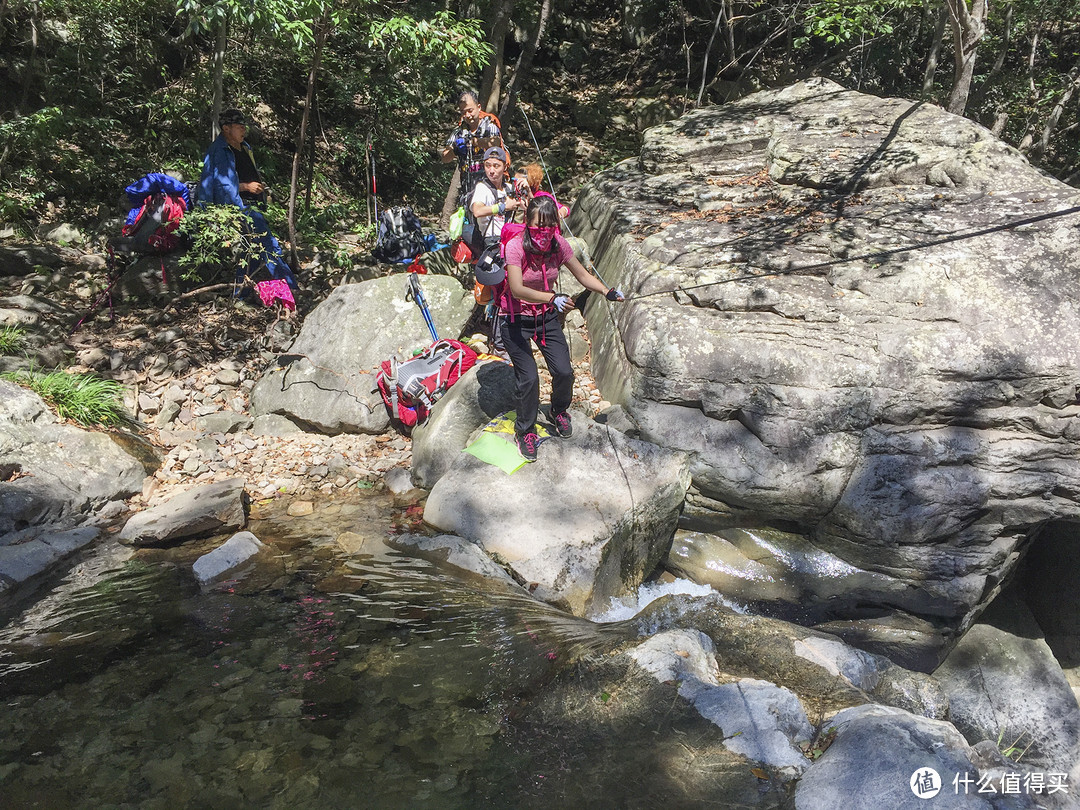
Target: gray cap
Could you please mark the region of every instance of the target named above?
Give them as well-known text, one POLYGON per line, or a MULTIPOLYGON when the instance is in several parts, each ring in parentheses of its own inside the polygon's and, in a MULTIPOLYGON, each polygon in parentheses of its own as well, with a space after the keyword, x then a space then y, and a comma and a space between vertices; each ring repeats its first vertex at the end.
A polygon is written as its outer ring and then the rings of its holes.
POLYGON ((485 250, 478 259, 474 268, 475 278, 482 284, 492 286, 500 284, 506 277, 505 268, 497 250, 493 247, 485 250))
POLYGON ((501 147, 494 146, 487 149, 484 154, 484 161, 493 158, 501 160, 504 164, 508 162, 507 156, 505 152, 501 147))

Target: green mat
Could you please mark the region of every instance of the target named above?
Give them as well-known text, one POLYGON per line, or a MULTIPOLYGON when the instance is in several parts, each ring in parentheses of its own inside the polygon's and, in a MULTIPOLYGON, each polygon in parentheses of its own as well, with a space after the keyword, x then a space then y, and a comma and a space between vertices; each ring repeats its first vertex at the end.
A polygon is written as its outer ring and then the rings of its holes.
MULTIPOLYGON (((514 422, 517 413, 510 411, 488 423, 474 441, 463 450, 484 462, 494 465, 510 475, 527 463, 520 455, 514 439, 514 422)), ((544 427, 537 425, 537 433, 542 441, 552 435, 544 427)))

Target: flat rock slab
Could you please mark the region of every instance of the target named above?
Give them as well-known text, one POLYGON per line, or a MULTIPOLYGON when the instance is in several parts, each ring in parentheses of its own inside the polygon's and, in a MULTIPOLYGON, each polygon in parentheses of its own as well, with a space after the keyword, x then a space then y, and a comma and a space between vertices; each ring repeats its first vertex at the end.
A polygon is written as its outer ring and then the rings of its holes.
POLYGON ((93 542, 100 534, 100 530, 92 527, 82 527, 64 531, 43 533, 30 540, 16 544, 0 546, 0 593, 12 586, 26 581, 39 574, 47 572, 62 559, 93 542))
POLYGON ((137 546, 162 546, 197 537, 241 529, 246 523, 246 496, 244 491, 245 481, 241 477, 198 487, 175 496, 164 503, 132 516, 119 535, 121 542, 137 546))
POLYGON ((580 615, 604 608, 611 597, 635 589, 662 557, 670 541, 689 480, 687 456, 635 440, 590 421, 578 419, 573 439, 548 439, 540 445, 538 460, 510 475, 464 452, 434 486, 425 505, 425 522, 472 541, 509 568, 538 598, 580 615))

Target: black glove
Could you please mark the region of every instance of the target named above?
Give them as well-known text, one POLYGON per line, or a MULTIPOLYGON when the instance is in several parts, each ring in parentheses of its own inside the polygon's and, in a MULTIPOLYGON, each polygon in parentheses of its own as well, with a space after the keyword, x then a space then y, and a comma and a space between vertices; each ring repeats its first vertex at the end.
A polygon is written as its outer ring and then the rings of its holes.
POLYGON ((607 292, 605 296, 608 301, 624 301, 625 298, 622 292, 616 288, 612 287, 607 292))

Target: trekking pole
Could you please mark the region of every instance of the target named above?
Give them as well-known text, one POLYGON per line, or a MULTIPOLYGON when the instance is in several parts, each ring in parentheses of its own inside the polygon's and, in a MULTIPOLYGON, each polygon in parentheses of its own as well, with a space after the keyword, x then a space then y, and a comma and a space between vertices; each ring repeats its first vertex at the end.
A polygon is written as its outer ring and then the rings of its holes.
POLYGON ((378 222, 377 184, 376 177, 376 163, 373 149, 373 145, 369 142, 369 153, 371 169, 371 191, 374 208, 375 221, 378 222))
POLYGON ((425 298, 416 273, 408 273, 409 277, 408 286, 406 292, 406 300, 412 300, 420 309, 423 317, 432 337, 433 342, 438 341, 439 338, 434 324, 425 298))
MULTIPOLYGON (((367 226, 372 226, 372 216, 371 195, 369 194, 366 200, 367 226)), ((370 132, 369 131, 366 142, 366 150, 368 155, 370 155, 372 148, 370 132)), ((366 175, 366 181, 369 181, 371 170, 370 160, 368 160, 365 167, 366 175)))

